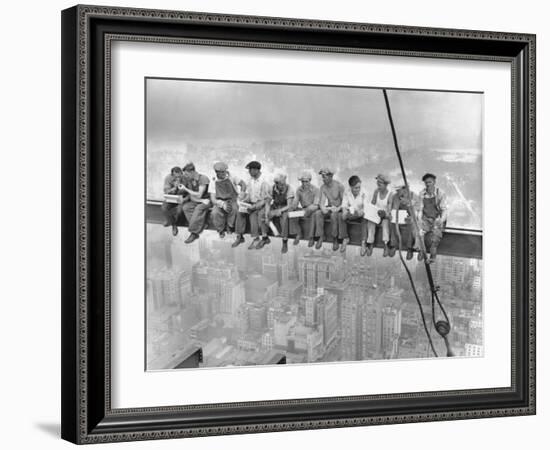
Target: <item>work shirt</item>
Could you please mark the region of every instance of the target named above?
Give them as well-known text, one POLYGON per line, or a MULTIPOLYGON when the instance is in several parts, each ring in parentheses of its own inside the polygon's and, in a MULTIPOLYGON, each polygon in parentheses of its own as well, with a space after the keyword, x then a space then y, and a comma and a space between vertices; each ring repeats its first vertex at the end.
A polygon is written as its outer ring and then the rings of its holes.
POLYGON ((238 194, 240 191, 240 187, 242 180, 236 176, 228 174, 228 176, 221 180, 214 176, 212 179, 215 189, 215 198, 223 200, 236 199, 238 194), (229 181, 229 186, 226 185, 229 181))
POLYGON ((201 196, 202 199, 209 198, 208 189, 209 183, 210 181, 208 177, 202 174, 197 173, 192 176, 185 175, 182 180, 182 184, 187 188, 196 192, 198 191, 200 186, 206 186, 205 190, 201 196))
MULTIPOLYGON (((390 193, 390 197, 388 200, 389 210, 404 210, 408 212, 408 215, 410 215, 411 210, 407 204, 409 200, 408 195, 405 190, 401 190, 390 193)), ((418 195, 412 193, 412 202, 415 210, 419 212, 420 204, 418 195)))
POLYGON ((364 214, 365 204, 368 200, 368 196, 366 191, 362 188, 357 196, 354 196, 350 187, 345 189, 342 203, 342 207, 350 211, 350 213, 355 214, 361 216, 364 214))
POLYGON ((330 185, 323 184, 320 189, 320 198, 319 203, 320 207, 324 207, 326 202, 326 206, 334 206, 338 207, 341 206, 344 194, 345 189, 343 185, 339 182, 333 179, 330 185))
POLYGON ((260 177, 256 179, 251 177, 247 183, 246 188, 247 200, 251 203, 255 203, 261 200, 265 200, 270 198, 270 185, 260 177))
POLYGON ((390 202, 391 192, 387 191, 385 196, 382 200, 379 189, 376 189, 373 194, 372 201, 371 199, 371 204, 376 206, 379 210, 382 210, 386 212, 389 212, 391 203, 390 202))
POLYGON ((435 198, 435 205, 443 222, 447 220, 447 214, 448 208, 446 196, 444 192, 437 187, 435 187, 434 193, 428 193, 426 189, 422 190, 419 195, 421 203, 425 199, 435 198))
POLYGON ((285 207, 290 204, 295 195, 293 189, 290 185, 286 184, 283 190, 279 191, 276 184, 273 186, 271 196, 273 200, 271 205, 272 209, 277 209, 285 207))
POLYGON ((169 174, 165 177, 164 181, 163 190, 165 194, 170 194, 174 195, 182 193, 178 191, 178 186, 183 183, 182 182, 182 177, 177 177, 171 174, 169 174))
POLYGON ((296 208, 300 207, 305 208, 313 204, 317 204, 319 200, 319 189, 315 186, 310 184, 306 189, 302 184, 297 188, 296 193, 293 204, 293 207, 296 208))

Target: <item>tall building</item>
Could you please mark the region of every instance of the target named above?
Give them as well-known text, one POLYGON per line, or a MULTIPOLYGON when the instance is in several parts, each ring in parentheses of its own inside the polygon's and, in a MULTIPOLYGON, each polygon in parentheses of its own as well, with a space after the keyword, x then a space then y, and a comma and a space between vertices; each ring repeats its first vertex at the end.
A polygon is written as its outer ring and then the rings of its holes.
POLYGON ((470 357, 479 357, 483 356, 483 346, 481 345, 466 343, 465 346, 465 356, 470 357))
POLYGON ((223 280, 221 284, 220 309, 220 312, 236 316, 237 311, 240 306, 245 303, 245 292, 244 283, 239 280, 230 279, 228 280, 223 280))
POLYGON ((324 287, 332 282, 343 281, 344 275, 344 262, 342 257, 338 256, 333 256, 326 254, 320 255, 306 255, 298 259, 299 273, 299 279, 304 285, 305 294, 308 295, 315 293, 319 287, 324 287))
POLYGON ((322 331, 323 343, 326 346, 330 345, 337 336, 338 328, 338 312, 337 295, 324 291, 321 295, 316 305, 317 311, 317 322, 322 331))
POLYGON ((443 256, 435 266, 435 279, 436 283, 448 283, 463 284, 465 281, 470 268, 470 264, 468 258, 462 258, 446 256, 443 256))
POLYGON ((361 320, 362 310, 362 293, 359 288, 347 288, 344 294, 342 305, 342 359, 347 361, 362 360, 362 324, 361 320))
POLYGON ((265 305, 250 304, 248 305, 249 323, 251 329, 257 331, 262 331, 267 328, 267 309, 265 305))
POLYGON ((191 290, 191 276, 188 271, 167 269, 151 270, 147 275, 147 304, 151 311, 155 311, 167 305, 178 305, 182 306, 188 301, 191 290))
POLYGON ((382 326, 382 316, 380 307, 378 303, 371 294, 364 304, 361 312, 362 334, 362 353, 363 359, 370 359, 375 358, 380 354, 381 348, 382 326))
POLYGON ((282 285, 288 283, 289 277, 289 269, 287 260, 280 257, 276 257, 272 254, 269 254, 262 257, 262 267, 263 275, 270 280, 277 283, 278 285, 282 285))
POLYGON ((401 333, 401 310, 391 306, 387 306, 382 309, 382 335, 381 344, 382 350, 387 357, 395 357, 397 350, 398 339, 401 333))

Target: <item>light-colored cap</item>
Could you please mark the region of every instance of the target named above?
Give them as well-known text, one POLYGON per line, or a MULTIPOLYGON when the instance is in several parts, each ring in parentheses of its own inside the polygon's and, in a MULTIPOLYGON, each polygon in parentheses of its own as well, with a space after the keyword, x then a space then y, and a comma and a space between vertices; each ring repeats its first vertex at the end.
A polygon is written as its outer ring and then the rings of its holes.
POLYGON ((323 175, 324 174, 334 174, 335 172, 334 170, 328 167, 324 167, 319 170, 319 174, 323 175))
POLYGON ((279 182, 286 183, 286 179, 287 179, 286 175, 279 173, 281 174, 277 174, 274 178, 274 182, 279 182))
POLYGON ((224 162, 216 162, 213 167, 215 171, 227 171, 228 169, 228 165, 224 162))
POLYGON ((307 180, 311 181, 312 177, 311 173, 307 171, 303 171, 299 177, 298 176, 298 180, 303 181, 303 180, 307 180))
POLYGON ((376 180, 381 182, 385 184, 390 184, 390 180, 389 177, 383 174, 378 174, 375 178, 376 180))

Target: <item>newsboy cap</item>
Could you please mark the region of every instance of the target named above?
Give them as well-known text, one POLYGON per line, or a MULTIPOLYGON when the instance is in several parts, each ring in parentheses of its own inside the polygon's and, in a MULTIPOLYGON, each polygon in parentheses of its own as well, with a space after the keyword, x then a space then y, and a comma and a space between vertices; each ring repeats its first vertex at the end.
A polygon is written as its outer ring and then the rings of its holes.
POLYGON ((215 171, 219 172, 220 171, 227 171, 228 169, 228 165, 224 162, 216 162, 213 167, 215 171))
POLYGON ((307 180, 311 181, 312 177, 311 173, 307 171, 305 171, 301 173, 301 174, 298 178, 299 181, 302 181, 307 180))
POLYGON ((390 184, 390 180, 389 177, 383 174, 378 174, 375 178, 376 180, 381 182, 385 184, 390 184))
POLYGON ((256 169, 260 170, 261 168, 261 163, 260 163, 257 161, 250 161, 245 167, 245 169, 256 169))
POLYGON ((324 167, 319 170, 319 174, 323 175, 324 174, 334 174, 334 170, 330 168, 326 167, 324 167))

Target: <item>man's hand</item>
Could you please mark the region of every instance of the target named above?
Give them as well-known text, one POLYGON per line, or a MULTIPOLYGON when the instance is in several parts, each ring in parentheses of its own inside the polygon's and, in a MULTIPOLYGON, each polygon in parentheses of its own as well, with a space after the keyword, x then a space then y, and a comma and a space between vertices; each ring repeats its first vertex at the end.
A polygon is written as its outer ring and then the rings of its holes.
POLYGON ((378 216, 382 219, 384 219, 386 216, 386 212, 383 210, 378 210, 378 216))
POLYGON ((279 217, 281 216, 281 212, 280 209, 274 209, 276 210, 271 210, 270 213, 270 217, 279 217))

